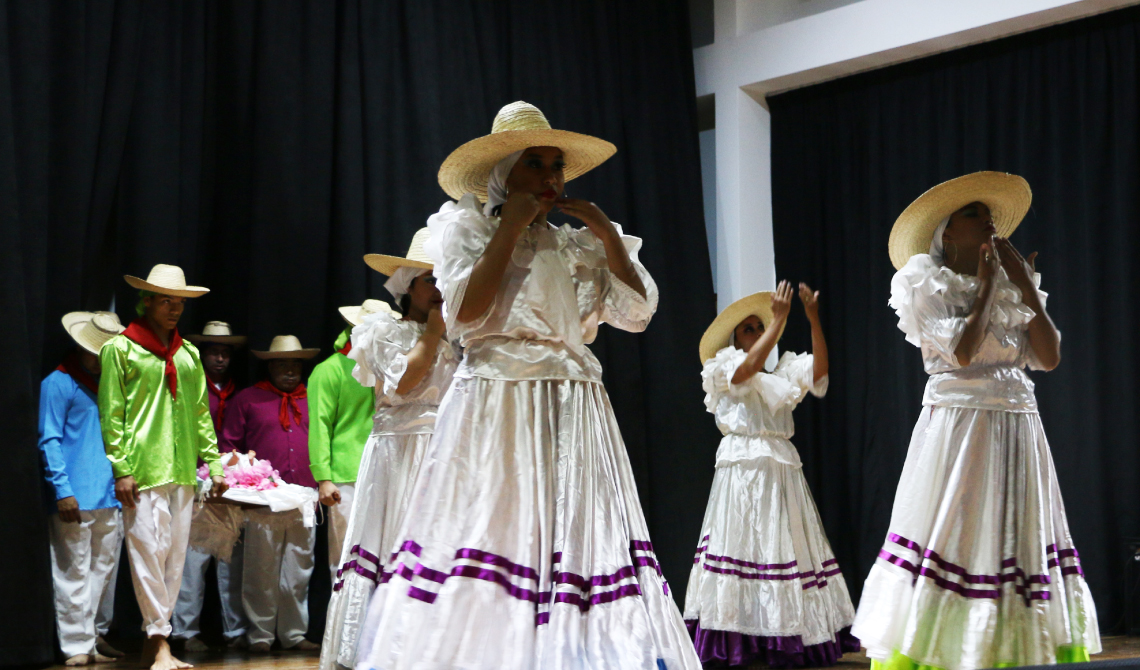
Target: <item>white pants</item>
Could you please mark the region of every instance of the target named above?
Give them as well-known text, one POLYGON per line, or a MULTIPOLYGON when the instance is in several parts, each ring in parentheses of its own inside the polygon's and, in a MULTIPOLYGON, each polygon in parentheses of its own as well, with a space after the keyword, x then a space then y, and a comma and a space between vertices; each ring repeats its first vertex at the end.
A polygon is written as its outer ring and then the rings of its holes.
POLYGON ((113 611, 115 577, 122 538, 122 521, 120 512, 116 507, 81 512, 79 523, 62 522, 57 514, 51 514, 49 530, 56 617, 60 646, 65 658, 83 654, 95 654, 96 636, 106 633, 113 611))
POLYGON ((328 508, 328 555, 332 581, 335 585, 337 580, 336 572, 341 564, 341 556, 351 513, 355 490, 355 483, 336 484, 341 496, 341 502, 328 508))
POLYGON ((246 515, 242 600, 249 623, 248 638, 251 644, 272 643, 276 637, 285 649, 301 643, 308 628, 308 587, 314 566, 313 555, 316 528, 305 528, 300 510, 275 513, 266 508, 249 510, 246 515))
POLYGON ((143 628, 149 637, 169 637, 173 630, 170 621, 178 594, 188 545, 194 495, 193 487, 168 484, 142 491, 134 509, 124 509, 123 513, 133 585, 143 619, 143 628))
MULTIPOLYGON (((205 575, 212 557, 209 553, 200 551, 191 546, 187 550, 181 585, 172 620, 173 638, 186 640, 200 635, 200 618, 206 587, 205 575)), ((227 640, 231 641, 245 634, 247 624, 241 599, 243 562, 243 547, 240 543, 234 547, 230 561, 216 560, 217 583, 223 618, 223 631, 227 640)))

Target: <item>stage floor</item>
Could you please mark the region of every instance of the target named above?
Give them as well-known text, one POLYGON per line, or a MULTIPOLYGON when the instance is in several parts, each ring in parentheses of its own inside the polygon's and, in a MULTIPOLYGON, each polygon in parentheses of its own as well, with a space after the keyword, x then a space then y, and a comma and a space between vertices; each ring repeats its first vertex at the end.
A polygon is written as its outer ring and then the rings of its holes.
MULTIPOLYGON (((270 668, 277 670, 311 670, 318 666, 319 652, 301 652, 275 651, 265 654, 254 654, 244 651, 188 653, 177 655, 182 659, 193 664, 197 670, 259 670, 270 668)), ((1112 636, 1103 638, 1104 652, 1093 657, 1093 661, 1098 661, 1140 657, 1140 636, 1112 636)), ((836 667, 851 670, 870 667, 870 662, 862 652, 846 654, 836 667)), ((140 667, 139 657, 137 652, 115 663, 99 664, 98 668, 109 670, 118 667, 136 669, 140 667)), ((51 670, 65 670, 64 665, 52 666, 51 670)), ((766 666, 756 665, 750 667, 757 670, 766 666)))

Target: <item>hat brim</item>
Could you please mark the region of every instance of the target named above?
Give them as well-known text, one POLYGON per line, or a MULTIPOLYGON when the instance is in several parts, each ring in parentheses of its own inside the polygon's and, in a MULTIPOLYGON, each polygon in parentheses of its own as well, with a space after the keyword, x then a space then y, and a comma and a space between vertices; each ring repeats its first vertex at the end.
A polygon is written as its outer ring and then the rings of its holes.
POLYGON ((756 315, 767 330, 774 317, 771 305, 774 292, 766 291, 752 294, 733 302, 718 315, 706 330, 700 341, 699 348, 700 358, 702 365, 709 359, 715 357, 717 352, 729 345, 730 337, 736 326, 749 316, 756 315))
POLYGON ((247 336, 222 336, 195 334, 191 334, 184 337, 196 345, 201 344, 222 344, 237 347, 244 346, 247 341, 247 336))
POLYGON ((431 270, 434 268, 433 264, 420 261, 412 260, 402 257, 379 254, 367 254, 363 257, 365 263, 371 268, 376 271, 387 276, 392 276, 400 267, 408 267, 420 269, 431 270))
POLYGON ((128 275, 124 275, 125 281, 131 286, 137 289, 150 291, 159 294, 180 297, 193 298, 202 296, 210 291, 208 288, 196 286, 186 286, 182 288, 173 288, 160 286, 152 284, 140 278, 128 275))
POLYGON ((617 151, 616 146, 607 141, 587 135, 557 129, 535 129, 531 130, 511 130, 494 133, 469 141, 452 152, 443 163, 438 174, 439 184, 448 195, 457 200, 467 193, 475 193, 482 202, 487 198, 486 190, 490 171, 499 162, 514 152, 537 146, 551 146, 561 148, 566 165, 563 172, 565 181, 570 181, 588 172, 612 157, 617 151))
POLYGON ((111 334, 100 343, 93 341, 86 341, 80 337, 87 323, 95 317, 96 313, 92 312, 72 312, 63 316, 61 321, 65 329, 74 342, 85 350, 97 356, 103 346, 117 335, 126 329, 120 325, 115 333, 111 334))
POLYGON ((1015 231, 1028 211, 1032 200, 1032 192, 1026 180, 1019 176, 1002 172, 982 171, 949 180, 931 188, 916 199, 900 214, 892 229, 889 240, 889 252, 892 264, 900 270, 912 256, 929 252, 932 235, 943 219, 972 202, 982 202, 989 208, 997 236, 1008 237, 1015 231))
POLYGON ((316 356, 320 352, 320 348, 306 348, 298 350, 275 352, 250 350, 252 354, 259 359, 265 360, 284 359, 310 359, 316 356))

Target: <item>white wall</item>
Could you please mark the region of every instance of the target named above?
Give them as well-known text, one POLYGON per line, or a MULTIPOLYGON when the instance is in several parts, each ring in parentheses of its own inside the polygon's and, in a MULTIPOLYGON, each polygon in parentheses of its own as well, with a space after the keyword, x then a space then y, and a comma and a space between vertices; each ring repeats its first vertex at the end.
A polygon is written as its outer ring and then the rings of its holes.
POLYGON ((709 240, 719 309, 752 292, 775 288, 770 179, 770 119, 765 100, 766 95, 1091 15, 1140 2, 1136 0, 714 0, 714 43, 694 50, 697 96, 715 95, 715 131, 702 132, 702 166, 707 214, 710 189, 714 192, 715 240, 709 240), (715 139, 711 149, 705 147, 709 134, 715 139), (716 165, 710 176, 707 157, 716 165))

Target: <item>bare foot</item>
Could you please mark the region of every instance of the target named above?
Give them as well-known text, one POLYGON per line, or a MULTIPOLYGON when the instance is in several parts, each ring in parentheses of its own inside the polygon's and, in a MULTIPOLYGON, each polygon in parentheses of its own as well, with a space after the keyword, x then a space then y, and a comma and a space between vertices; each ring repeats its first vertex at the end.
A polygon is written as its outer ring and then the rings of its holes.
POLYGON ((119 660, 118 658, 105 655, 101 653, 97 652, 94 656, 94 663, 102 663, 115 662, 119 660))
POLYGON ((150 670, 178 670, 192 668, 193 666, 174 657, 171 651, 168 641, 164 638, 159 637, 150 639, 157 640, 156 654, 154 661, 150 667, 150 670))
POLYGON ((65 666, 72 667, 82 666, 90 664, 92 662, 90 654, 79 654, 68 658, 65 662, 65 666))
POLYGON ((122 658, 125 654, 112 646, 102 636, 98 636, 96 642, 96 651, 102 655, 114 658, 122 658))
POLYGON ((249 651, 255 653, 268 653, 271 647, 270 643, 264 642, 259 642, 253 644, 249 646, 249 651))
POLYGON ((290 651, 312 651, 320 649, 320 645, 312 642, 306 639, 303 639, 295 645, 287 648, 290 651))

